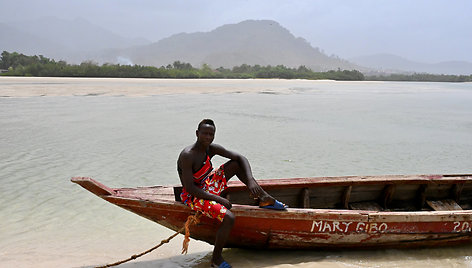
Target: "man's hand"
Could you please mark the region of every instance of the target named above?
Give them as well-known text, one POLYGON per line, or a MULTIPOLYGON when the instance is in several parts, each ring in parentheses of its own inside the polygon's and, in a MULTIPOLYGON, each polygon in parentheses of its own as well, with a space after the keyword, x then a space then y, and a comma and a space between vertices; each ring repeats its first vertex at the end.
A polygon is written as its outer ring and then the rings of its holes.
POLYGON ((230 201, 224 198, 219 196, 220 197, 218 201, 217 202, 223 205, 228 209, 231 209, 232 207, 232 205, 230 201))

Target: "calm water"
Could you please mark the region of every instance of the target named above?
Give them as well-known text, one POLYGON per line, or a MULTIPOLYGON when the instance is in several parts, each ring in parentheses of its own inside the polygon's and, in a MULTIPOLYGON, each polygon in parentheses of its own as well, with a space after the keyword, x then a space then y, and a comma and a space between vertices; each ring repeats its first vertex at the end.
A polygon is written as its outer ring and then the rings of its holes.
MULTIPOLYGON (((218 126, 215 142, 246 155, 251 162, 256 179, 313 176, 445 173, 472 173, 472 84, 430 83, 393 83, 284 81, 282 91, 276 82, 253 81, 251 86, 260 87, 257 93, 239 93, 238 87, 244 87, 246 82, 235 80, 229 84, 235 91, 221 94, 171 94, 146 97, 117 97, 95 96, 0 98, 0 267, 76 267, 98 265, 116 261, 151 247, 173 233, 165 228, 103 201, 69 181, 71 176, 91 176, 112 187, 153 185, 178 183, 175 164, 176 158, 181 149, 195 140, 196 125, 203 118, 213 118, 218 126)), ((225 258, 236 267, 472 267, 472 245, 451 248, 407 250, 347 251, 256 251, 229 249, 224 252, 225 258)), ((123 267, 208 267, 212 246, 192 240, 188 255, 180 255, 181 235, 164 247, 123 267)), ((51 79, 45 78, 22 84, 16 88, 43 87, 51 79)), ((147 80, 158 87, 175 86, 175 81, 147 80)), ((61 85, 65 90, 77 88, 81 83, 66 82, 61 85)), ((208 87, 229 86, 216 81, 206 81, 208 87)), ((223 163, 224 159, 215 159, 214 166, 223 163)), ((0 77, 0 90, 7 82, 0 77)), ((132 87, 135 80, 125 79, 132 87)))

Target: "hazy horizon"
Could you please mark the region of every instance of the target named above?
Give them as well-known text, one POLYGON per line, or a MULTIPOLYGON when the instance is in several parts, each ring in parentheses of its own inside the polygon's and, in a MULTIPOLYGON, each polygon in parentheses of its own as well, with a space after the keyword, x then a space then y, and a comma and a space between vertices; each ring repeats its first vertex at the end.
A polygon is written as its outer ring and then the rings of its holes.
POLYGON ((468 17, 472 10, 472 1, 461 0, 455 1, 408 1, 404 0, 398 1, 300 1, 290 2, 278 0, 246 1, 202 1, 194 2, 179 0, 170 2, 150 1, 110 1, 64 1, 54 0, 32 1, 22 0, 12 1, 0 0, 0 6, 4 11, 0 22, 7 23, 50 17, 70 20, 82 18, 94 24, 127 38, 144 38, 154 42, 178 33, 207 32, 225 24, 237 23, 248 19, 277 21, 294 35, 305 39, 314 47, 318 47, 328 55, 334 55, 347 59, 360 56, 379 54, 394 54, 411 60, 429 63, 435 63, 443 61, 472 61, 472 54, 468 51, 472 46, 472 37, 469 32, 472 27, 472 21, 468 17))

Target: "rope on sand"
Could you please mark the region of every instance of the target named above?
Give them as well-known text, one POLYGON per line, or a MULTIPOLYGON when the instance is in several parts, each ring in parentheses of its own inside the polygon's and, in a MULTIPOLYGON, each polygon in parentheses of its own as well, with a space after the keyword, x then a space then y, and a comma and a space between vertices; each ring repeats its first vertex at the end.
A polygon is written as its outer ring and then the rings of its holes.
POLYGON ((172 235, 166 239, 162 240, 159 244, 145 251, 138 254, 133 255, 130 257, 124 260, 102 266, 98 266, 95 268, 103 268, 115 266, 119 265, 138 258, 153 251, 161 246, 166 243, 167 243, 179 234, 184 232, 185 230, 185 237, 183 243, 182 254, 187 254, 189 242, 190 242, 190 237, 189 239, 190 233, 190 226, 194 224, 198 224, 201 214, 202 213, 198 212, 194 215, 190 215, 187 219, 186 223, 185 224, 182 228, 172 235))

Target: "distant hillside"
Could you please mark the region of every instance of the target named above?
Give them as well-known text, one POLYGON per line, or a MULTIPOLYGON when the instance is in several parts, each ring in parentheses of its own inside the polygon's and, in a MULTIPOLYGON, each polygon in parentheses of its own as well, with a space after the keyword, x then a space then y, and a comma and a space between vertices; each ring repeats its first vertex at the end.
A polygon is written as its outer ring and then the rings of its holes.
POLYGON ((325 55, 318 49, 313 47, 304 39, 295 37, 287 30, 274 21, 264 20, 250 20, 235 24, 224 25, 210 32, 188 33, 180 33, 152 44, 128 49, 110 51, 102 56, 103 61, 115 62, 117 58, 127 58, 135 64, 158 66, 170 64, 176 61, 187 62, 197 67, 207 63, 214 68, 221 67, 229 68, 243 64, 256 65, 284 65, 288 67, 297 67, 304 65, 315 71, 323 71, 340 68, 345 69, 360 69, 353 64, 341 59, 325 55))
POLYGON ((0 51, 18 52, 28 55, 41 55, 58 60, 65 60, 70 63, 78 63, 89 60, 101 63, 137 64, 155 66, 166 66, 176 61, 191 63, 195 67, 200 67, 205 63, 215 68, 221 67, 230 68, 244 64, 267 66, 285 65, 287 67, 296 68, 303 65, 315 71, 325 71, 335 69, 358 70, 366 74, 385 73, 411 73, 416 72, 438 74, 472 75, 472 62, 454 61, 431 64, 415 62, 392 54, 380 54, 354 58, 347 60, 328 56, 302 38, 296 37, 275 21, 265 20, 251 20, 221 26, 209 32, 187 33, 177 34, 153 43, 147 40, 126 38, 81 18, 68 20, 49 17, 33 20, 19 20, 15 22, 0 22, 0 51))
POLYGON ((0 50, 12 51, 28 54, 39 54, 57 59, 63 59, 69 62, 80 62, 86 60, 93 60, 93 55, 96 55, 98 51, 111 48, 124 48, 139 44, 147 44, 151 42, 143 39, 127 39, 103 28, 93 24, 83 19, 66 20, 53 17, 44 17, 44 18, 33 20, 26 20, 9 23, 0 23, 0 50))
POLYGON ((420 73, 443 74, 464 75, 468 75, 472 74, 472 63, 463 61, 451 61, 432 64, 416 62, 408 60, 399 56, 388 54, 376 54, 367 56, 352 58, 349 60, 359 65, 374 69, 382 72, 393 73, 405 72, 410 73, 415 72, 420 73))
POLYGON ((60 54, 64 49, 61 45, 46 38, 37 35, 3 23, 0 23, 0 52, 5 51, 11 51, 9 52, 17 51, 26 54, 40 54, 49 56, 54 57, 60 54))

